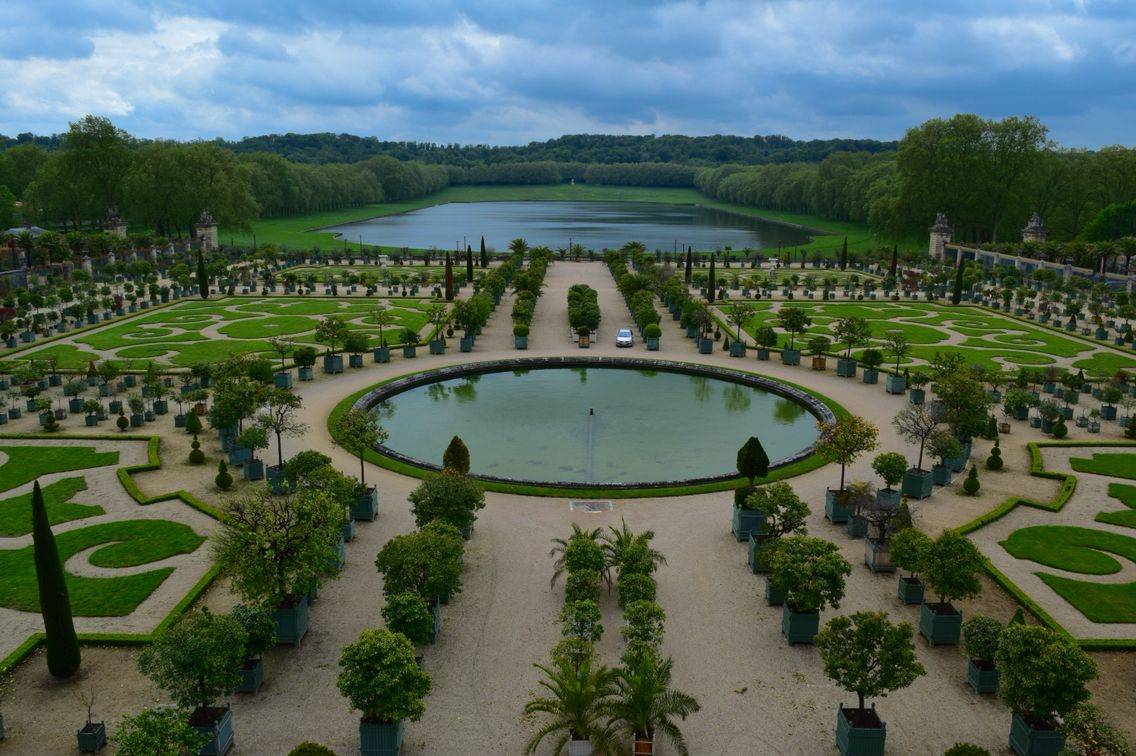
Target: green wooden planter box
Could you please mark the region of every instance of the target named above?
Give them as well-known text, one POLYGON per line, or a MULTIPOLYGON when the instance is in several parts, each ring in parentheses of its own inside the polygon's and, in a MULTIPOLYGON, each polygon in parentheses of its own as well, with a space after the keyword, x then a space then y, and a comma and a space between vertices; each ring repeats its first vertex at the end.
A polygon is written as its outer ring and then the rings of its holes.
POLYGON ((290 606, 277 607, 273 612, 273 618, 276 625, 276 635, 278 643, 299 646, 309 627, 309 599, 305 596, 299 598, 290 606))
POLYGON ((645 339, 646 347, 648 351, 658 351, 660 348, 660 337, 646 337, 645 339))
MULTIPOLYGON (((845 714, 845 710, 842 706, 838 707, 835 737, 837 747, 843 756, 881 756, 885 753, 886 723, 879 721, 879 727, 854 727, 845 714)), ((874 703, 870 709, 874 714, 875 710, 874 703)))
POLYGON ((471 352, 474 344, 474 340, 472 336, 467 337, 461 337, 459 341, 459 346, 460 352, 466 353, 471 352))
POLYGON ((903 394, 906 389, 906 377, 903 375, 889 374, 885 381, 885 386, 887 393, 896 395, 903 394))
POLYGON ((760 361, 768 361, 770 357, 770 350, 767 348, 761 347, 756 348, 756 359, 760 361))
POLYGON ((92 722, 77 731, 77 743, 79 751, 85 753, 94 753, 100 751, 107 743, 107 739, 105 722, 92 722))
POLYGON ((199 726, 195 725, 194 729, 210 738, 206 744, 198 753, 202 756, 224 756, 233 746, 233 734, 232 711, 230 707, 226 707, 220 718, 212 724, 199 726))
POLYGON ((849 521, 851 512, 851 508, 846 505, 839 502, 837 497, 840 491, 835 491, 831 489, 826 489, 825 506, 825 516, 832 524, 843 524, 849 521))
POLYGON ((857 371, 857 362, 853 359, 839 358, 837 361, 836 373, 838 377, 843 377, 852 378, 856 377, 857 371))
POLYGON ((977 694, 997 694, 1000 683, 1000 673, 993 664, 977 664, 974 659, 968 659, 967 681, 977 694))
POLYGON ((373 521, 377 518, 379 503, 377 487, 370 487, 364 495, 350 507, 350 514, 353 519, 358 520, 365 520, 369 522, 373 521))
POLYGON ((783 349, 781 352, 781 360, 784 365, 791 366, 800 366, 801 351, 797 349, 783 349))
POLYGON ((854 538, 863 538, 867 535, 868 524, 867 519, 862 516, 850 516, 845 523, 845 531, 848 536, 854 538))
POLYGON ((312 381, 314 377, 313 374, 313 368, 310 366, 302 366, 298 368, 298 376, 300 381, 312 381))
POLYGON ((364 359, 362 354, 350 354, 349 357, 349 363, 348 363, 351 368, 362 368, 364 365, 364 359))
POLYGON ((930 646, 947 645, 958 645, 961 636, 962 612, 952 607, 953 613, 949 614, 932 611, 930 604, 923 603, 920 610, 919 632, 927 641, 930 646))
POLYGON ((714 345, 714 340, 711 338, 704 338, 699 340, 699 352, 702 354, 712 354, 714 345))
POLYGON ((514 335, 514 342, 515 348, 519 350, 523 350, 527 349, 528 337, 526 336, 520 336, 514 335))
POLYGON ((762 556, 769 547, 771 542, 764 534, 751 533, 749 540, 747 551, 747 562, 753 574, 763 574, 768 571, 766 566, 764 565, 762 556))
POLYGON ((266 478, 270 491, 274 494, 283 494, 287 489, 285 474, 283 467, 274 466, 270 466, 265 469, 266 478))
POLYGON ((744 358, 746 353, 746 344, 743 342, 739 342, 735 341, 730 344, 730 353, 731 357, 744 358))
POLYGON ((928 471, 913 469, 909 469, 905 474, 902 485, 901 493, 909 498, 920 499, 924 499, 930 497, 933 492, 933 479, 932 472, 928 471))
POLYGON ((934 485, 945 486, 951 482, 952 474, 950 467, 941 464, 937 464, 932 467, 932 480, 934 485))
POLYGON ((781 606, 784 604, 785 594, 784 590, 772 584, 770 579, 766 577, 764 584, 763 596, 768 606, 781 606))
POLYGON ((284 389, 291 388, 293 384, 292 373, 288 369, 283 371, 279 371, 274 374, 274 384, 276 388, 282 388, 284 389))
POLYGON ((349 519, 341 524, 341 534, 343 542, 348 542, 353 541, 356 535, 357 527, 356 521, 352 518, 347 518, 349 519))
POLYGON ((897 598, 907 605, 919 605, 923 603, 925 590, 924 585, 920 579, 910 576, 901 576, 898 580, 897 598))
POLYGON ((1015 711, 1012 715, 1009 737, 1009 744, 1017 756, 1058 756, 1064 749, 1064 736, 1056 730, 1035 728, 1015 711))
POLYGON ((864 557, 865 563, 873 573, 885 573, 894 572, 895 567, 890 558, 890 541, 881 542, 865 537, 865 553, 864 557))
POLYGON ((343 373, 343 360, 342 355, 324 355, 323 360, 323 372, 330 374, 343 373))
POLYGON ((920 388, 911 388, 908 392, 909 402, 914 405, 922 405, 925 401, 925 390, 920 388))
POLYGON ((402 720, 392 723, 369 722, 361 719, 359 727, 361 756, 389 756, 399 753, 404 739, 404 725, 402 720))
POLYGON ((376 363, 390 363, 390 351, 389 347, 376 347, 373 351, 373 361, 376 363))
POLYGON ((862 383, 868 385, 874 385, 878 384, 878 380, 879 374, 877 370, 871 369, 866 369, 862 372, 861 379, 862 383))
POLYGON ((788 605, 784 603, 782 617, 781 630, 789 645, 804 644, 812 644, 819 629, 819 612, 795 612, 788 605))
POLYGON ((238 692, 253 694, 257 692, 263 683, 264 675, 264 666, 262 658, 246 660, 241 671, 242 679, 240 684, 237 688, 238 692))
POLYGON ((765 522, 763 513, 759 510, 744 509, 734 506, 733 511, 731 531, 739 542, 748 541, 752 533, 759 533, 763 531, 765 522))
POLYGON ((429 350, 431 355, 441 355, 445 353, 445 341, 435 339, 429 342, 429 350))
POLYGON ((402 350, 403 354, 403 357, 409 359, 416 358, 416 346, 412 345, 404 345, 402 350))

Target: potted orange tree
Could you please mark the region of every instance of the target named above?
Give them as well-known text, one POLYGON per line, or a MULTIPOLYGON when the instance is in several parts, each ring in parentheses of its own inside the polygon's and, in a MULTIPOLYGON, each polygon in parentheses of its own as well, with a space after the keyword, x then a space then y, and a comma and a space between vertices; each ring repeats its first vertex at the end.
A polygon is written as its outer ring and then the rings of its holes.
POLYGON ((922 579, 939 601, 932 603, 924 602, 921 606, 919 630, 930 645, 957 645, 960 639, 962 622, 962 612, 954 606, 952 602, 977 596, 981 591, 980 575, 983 570, 983 560, 981 554, 968 538, 954 530, 947 530, 925 547, 919 560, 922 570, 922 579))
POLYGON ((431 676, 420 668, 415 658, 413 645, 404 635, 382 628, 364 630, 358 640, 343 649, 339 662, 340 670, 337 680, 338 689, 351 703, 352 708, 361 712, 359 728, 361 753, 365 756, 399 753, 403 742, 405 721, 417 721, 425 711, 424 699, 431 691, 431 676))
POLYGON ((790 645, 812 643, 819 628, 819 613, 827 606, 838 607, 844 593, 845 577, 851 573, 851 567, 834 544, 823 539, 799 535, 781 538, 769 555, 770 581, 785 593, 781 629, 790 645))
POLYGON ((836 419, 833 423, 818 422, 819 436, 813 450, 823 458, 839 464, 841 469, 840 484, 838 490, 826 489, 825 508, 826 517, 834 524, 843 524, 849 520, 849 510, 845 488, 845 474, 847 466, 862 454, 875 449, 878 443, 878 430, 873 424, 858 416, 850 415, 836 419))
POLYGON ((906 571, 907 575, 900 575, 898 582, 898 597, 905 605, 922 605, 924 598, 924 584, 917 574, 922 570, 923 556, 927 548, 931 543, 931 539, 925 534, 913 527, 899 529, 892 537, 890 547, 891 563, 901 570, 906 571))
POLYGON ((857 708, 838 706, 835 743, 843 756, 881 756, 885 753, 886 724, 880 720, 873 703, 870 708, 865 705, 868 698, 880 696, 908 686, 926 671, 917 659, 912 642, 913 629, 909 623, 892 624, 885 613, 864 611, 848 616, 838 616, 829 621, 815 639, 827 675, 844 689, 857 695, 857 708))

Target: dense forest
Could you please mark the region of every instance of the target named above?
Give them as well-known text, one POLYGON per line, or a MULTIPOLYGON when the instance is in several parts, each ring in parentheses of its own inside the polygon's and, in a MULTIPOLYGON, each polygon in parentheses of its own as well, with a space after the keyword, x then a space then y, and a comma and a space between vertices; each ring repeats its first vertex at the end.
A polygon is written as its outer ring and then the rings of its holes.
POLYGON ((254 137, 233 143, 137 140, 105 119, 87 116, 61 136, 42 139, 24 133, 0 152, 0 230, 22 221, 67 231, 94 227, 115 207, 130 223, 170 237, 184 236, 205 207, 226 227, 244 227, 257 217, 281 217, 426 196, 451 185, 582 183, 658 187, 696 187, 709 197, 748 206, 868 224, 883 243, 923 237, 938 212, 947 213, 959 240, 1013 241, 1034 211, 1046 221, 1051 239, 1101 241, 1136 235, 1136 150, 1115 146, 1093 151, 1065 149, 1050 141, 1044 124, 1032 117, 993 120, 962 114, 913 126, 898 144, 861 140, 796 141, 782 137, 568 136, 522 147, 448 146, 325 134, 254 137))
POLYGON ((520 146, 463 145, 388 141, 345 134, 289 134, 249 137, 233 142, 218 142, 238 153, 265 152, 279 154, 291 160, 308 163, 357 162, 380 154, 401 160, 465 167, 511 163, 569 163, 592 164, 637 163, 681 163, 707 165, 726 163, 758 164, 771 162, 818 161, 835 152, 850 151, 878 152, 895 149, 896 143, 865 139, 838 139, 799 141, 778 135, 748 137, 721 135, 695 137, 678 135, 570 135, 520 146))

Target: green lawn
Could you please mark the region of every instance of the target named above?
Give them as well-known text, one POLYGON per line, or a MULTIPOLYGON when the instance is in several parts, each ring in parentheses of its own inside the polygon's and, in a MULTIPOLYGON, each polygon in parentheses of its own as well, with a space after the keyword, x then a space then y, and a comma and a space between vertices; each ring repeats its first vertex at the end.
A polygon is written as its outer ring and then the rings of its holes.
POLYGON ((48 474, 118 464, 119 456, 118 451, 100 452, 91 447, 46 445, 22 446, 2 445, 0 449, 7 457, 7 461, 0 467, 0 492, 6 491, 34 480, 48 474))
MULTIPOLYGON (((106 510, 96 505, 87 505, 69 502, 75 494, 87 489, 85 480, 82 476, 62 479, 42 488, 46 508, 50 524, 54 526, 58 524, 103 514, 106 510)), ((22 495, 0 500, 0 537, 20 537, 32 531, 31 503, 32 496, 30 492, 22 495)))
POLYGON ((1076 471, 1136 480, 1136 453, 1096 453, 1090 458, 1071 458, 1070 463, 1071 467, 1076 471))
MULTIPOLYGON (((184 524, 163 520, 129 520, 94 525, 58 534, 56 540, 63 563, 75 554, 105 544, 90 554, 89 561, 93 566, 109 568, 132 567, 195 551, 206 540, 184 524)), ((65 575, 73 612, 76 616, 122 616, 132 613, 172 572, 174 568, 167 567, 137 574, 118 577, 98 578, 65 575)), ((16 550, 0 551, 0 606, 26 612, 39 612, 38 592, 32 546, 16 550)))
POLYGON ((1110 483, 1108 489, 1109 496, 1116 499, 1129 509, 1107 512, 1101 512, 1096 515, 1095 520, 1101 522, 1132 528, 1136 528, 1136 486, 1117 483, 1110 483))
POLYGON ((1107 531, 1071 526, 1033 526, 1017 530, 1000 544, 1015 558, 1030 560, 1049 567, 1090 575, 1107 575, 1119 572, 1123 567, 1110 553, 1136 563, 1136 538, 1107 531))
POLYGON ((1136 623, 1136 583, 1109 584, 1105 583, 1091 583, 1044 573, 1040 573, 1038 577, 1063 598, 1084 614, 1090 621, 1102 623, 1136 623))
POLYGON ((402 330, 408 328, 420 333, 428 326, 427 310, 437 303, 429 299, 412 297, 353 299, 307 297, 233 297, 210 301, 188 300, 159 312, 127 320, 98 332, 77 336, 78 345, 55 345, 17 355, 14 359, 42 359, 50 355, 58 358, 59 368, 80 370, 99 355, 85 351, 83 347, 100 350, 130 369, 143 369, 150 360, 176 367, 189 367, 195 363, 216 361, 233 354, 274 353, 269 338, 282 337, 298 343, 315 344, 315 330, 323 316, 335 314, 347 319, 350 329, 367 335, 372 345, 378 344, 378 330, 370 313, 377 304, 384 304, 396 322, 386 330, 388 343, 399 343, 402 330))
MULTIPOLYGON (((666 188, 630 187, 578 184, 558 184, 530 186, 452 186, 430 196, 402 202, 382 203, 356 208, 285 218, 254 221, 249 232, 223 228, 220 233, 222 242, 252 244, 254 233, 257 244, 269 243, 294 249, 343 249, 345 240, 349 249, 360 249, 358 241, 339 239, 329 232, 315 232, 316 229, 400 213, 451 202, 507 201, 526 200, 627 201, 698 205, 767 220, 804 226, 830 235, 817 237, 812 243, 798 248, 833 255, 839 251, 845 235, 852 250, 875 246, 867 225, 828 220, 815 216, 752 208, 712 199, 691 188, 666 188)), ((399 251, 391 247, 381 247, 386 251, 399 251)))

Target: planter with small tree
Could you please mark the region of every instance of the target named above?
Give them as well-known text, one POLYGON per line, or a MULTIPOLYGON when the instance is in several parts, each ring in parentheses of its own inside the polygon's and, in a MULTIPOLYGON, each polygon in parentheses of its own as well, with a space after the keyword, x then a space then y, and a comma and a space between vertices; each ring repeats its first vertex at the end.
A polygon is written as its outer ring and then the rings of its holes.
POLYGON ((873 348, 869 348, 864 350, 860 357, 860 362, 863 366, 862 376, 861 377, 862 383, 869 385, 877 385, 879 374, 878 369, 883 361, 883 355, 880 350, 873 348))
POLYGON ((1062 752, 1065 744, 1059 725, 1062 719, 1091 696, 1086 685, 1098 676, 1096 663, 1067 635, 1041 626, 1011 623, 1002 633, 995 659, 1000 675, 1000 696, 1012 712, 1009 744, 1018 756, 1046 756, 1062 752))
POLYGON ((895 367, 893 372, 886 377, 885 386, 887 393, 895 395, 903 394, 907 387, 907 375, 900 373, 900 363, 910 352, 910 344, 902 331, 890 331, 885 335, 884 342, 886 351, 895 358, 895 367))
POLYGON ((919 451, 917 465, 907 470, 904 476, 901 492, 905 496, 916 499, 925 499, 933 493, 933 475, 931 471, 921 468, 927 441, 939 426, 939 422, 932 411, 922 404, 908 404, 893 418, 893 423, 902 437, 910 443, 919 443, 919 451))
MULTIPOLYGON (((79 751, 85 753, 96 753, 106 745, 107 741, 105 721, 93 722, 93 714, 94 698, 92 693, 82 692, 79 696, 87 711, 86 722, 77 732, 77 742, 79 751)), ((2 733, 0 733, 0 740, 4 739, 2 733)))
POLYGON ((826 517, 834 524, 842 524, 847 522, 850 514, 845 487, 845 467, 862 454, 875 449, 878 444, 878 430, 873 424, 858 416, 850 415, 839 419, 832 423, 822 422, 819 426, 819 436, 813 450, 821 457, 831 462, 839 463, 841 468, 840 485, 837 490, 826 489, 825 508, 826 517))
POLYGON ((800 334, 804 333, 812 323, 811 319, 803 308, 794 306, 783 306, 778 313, 777 322, 781 329, 789 334, 789 345, 781 351, 782 363, 789 366, 796 366, 800 364, 801 351, 795 348, 795 338, 800 334))
POLYGON ((815 642, 823 660, 826 675, 844 689, 857 695, 857 708, 838 706, 835 738, 838 749, 845 756, 877 756, 885 753, 886 725, 877 715, 874 702, 870 708, 866 706, 867 699, 907 687, 926 671, 917 659, 912 641, 913 629, 909 623, 892 624, 884 612, 858 612, 853 615, 834 617, 816 637, 815 642))
POLYGON ((962 451, 962 445, 954 434, 947 428, 937 427, 931 434, 927 441, 926 448, 933 458, 939 460, 931 467, 933 485, 944 486, 950 484, 953 471, 947 461, 960 455, 962 451))
POLYGON ((348 353, 349 367, 354 368, 362 368, 364 365, 363 353, 367 351, 369 347, 369 343, 367 335, 359 332, 350 332, 344 340, 344 351, 348 353))
POLYGON ((943 645, 957 645, 960 639, 963 614, 952 602, 978 596, 982 587, 979 577, 984 568, 982 555, 969 539, 954 530, 947 530, 926 546, 919 561, 922 569, 922 578, 929 590, 938 598, 938 602, 921 604, 919 630, 930 646, 943 645))
POLYGON ((893 487, 902 482, 907 469, 906 457, 897 452, 885 452, 876 456, 872 463, 872 469, 885 481, 885 488, 876 490, 876 502, 898 506, 901 498, 901 492, 893 487))
POLYGON ((748 498, 757 478, 764 478, 768 473, 769 459, 760 441, 756 436, 752 436, 739 448, 736 459, 737 471, 749 481, 747 487, 735 489, 731 530, 737 541, 747 541, 753 532, 761 532, 764 522, 762 513, 750 505, 748 498))
POLYGON ((293 359, 297 367, 297 374, 300 381, 310 381, 314 379, 313 368, 318 355, 315 348, 310 346, 303 346, 295 349, 293 353, 293 359))
POLYGON ((357 520, 373 521, 378 517, 379 499, 377 486, 367 487, 365 479, 365 454, 375 446, 384 443, 388 436, 387 432, 380 426, 374 413, 360 409, 349 409, 335 420, 333 430, 333 437, 336 442, 359 459, 360 471, 360 491, 357 499, 351 506, 351 516, 357 520))
POLYGON ((241 667, 241 682, 237 690, 244 693, 256 693, 264 680, 264 668, 263 655, 276 644, 277 640, 275 632, 276 624, 271 613, 262 607, 239 604, 232 610, 231 615, 245 629, 245 642, 243 648, 244 657, 241 667))
POLYGON ((811 357, 811 369, 815 371, 822 371, 826 370, 826 353, 830 346, 829 338, 817 335, 809 339, 808 346, 811 357))
POLYGON ((924 600, 925 589, 922 581, 918 575, 923 568, 923 557, 932 540, 925 534, 913 527, 909 527, 897 531, 892 537, 890 547, 890 557, 893 565, 909 574, 899 576, 897 596, 906 605, 921 605, 924 600))
POLYGON ((431 690, 431 676, 418 666, 411 641, 402 635, 383 628, 364 630, 358 640, 344 648, 339 661, 340 670, 337 680, 339 690, 361 714, 359 728, 361 753, 365 756, 399 753, 403 742, 405 721, 417 721, 425 711, 424 700, 431 690))
POLYGON ((844 593, 845 577, 851 573, 851 567, 834 544, 819 538, 798 535, 781 538, 768 555, 770 583, 785 592, 781 629, 789 644, 812 643, 819 628, 819 613, 827 606, 838 608, 844 593))
POLYGON ((975 616, 963 623, 963 642, 968 658, 967 681, 977 694, 993 694, 998 692, 1000 675, 995 663, 995 658, 1004 626, 993 618, 982 616, 975 616))
POLYGON ((416 348, 420 341, 419 333, 411 328, 407 328, 402 331, 401 337, 403 345, 402 351, 403 357, 408 359, 416 357, 416 348))
POLYGON ((373 350, 373 359, 375 363, 390 363, 390 350, 385 337, 384 329, 397 323, 396 316, 383 305, 377 305, 371 309, 369 320, 379 327, 379 344, 373 350))
POLYGON ((267 448, 269 442, 266 427, 258 423, 247 427, 238 437, 239 446, 234 449, 247 449, 248 453, 243 465, 244 478, 249 481, 256 481, 264 479, 264 465, 263 460, 257 458, 257 451, 267 448))
POLYGON ((761 513, 763 524, 759 530, 750 532, 747 561, 754 575, 768 572, 767 553, 780 537, 796 534, 804 534, 806 530, 805 525, 809 512, 808 505, 800 499, 788 483, 780 482, 754 488, 745 502, 749 508, 761 513))
POLYGON ((770 357, 770 350, 776 347, 778 340, 776 332, 772 327, 766 325, 758 328, 755 333, 756 351, 756 358, 760 361, 767 361, 770 357))
POLYGON ((218 698, 233 694, 241 682, 241 668, 246 640, 244 627, 234 618, 200 609, 191 611, 162 634, 153 644, 142 651, 138 661, 140 671, 166 692, 178 706, 192 710, 188 724, 208 739, 199 753, 205 756, 219 756, 231 749, 233 738, 232 710, 230 706, 219 707, 214 705, 218 698))
POLYGON ((836 372, 839 377, 855 378, 857 369, 857 361, 851 355, 852 349, 866 343, 871 336, 871 330, 868 321, 864 318, 856 316, 849 316, 838 319, 833 327, 833 333, 836 341, 845 347, 844 354, 838 359, 836 372))

